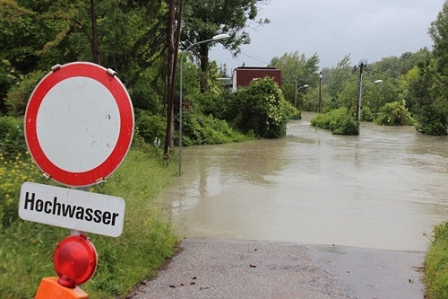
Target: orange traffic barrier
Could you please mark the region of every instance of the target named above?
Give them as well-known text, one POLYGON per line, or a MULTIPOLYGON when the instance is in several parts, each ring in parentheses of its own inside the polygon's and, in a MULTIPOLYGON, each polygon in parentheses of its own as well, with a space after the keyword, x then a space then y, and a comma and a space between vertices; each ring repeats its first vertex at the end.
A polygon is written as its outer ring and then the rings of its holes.
POLYGON ((40 285, 35 298, 36 299, 87 299, 88 295, 82 289, 78 287, 72 288, 65 287, 61 285, 57 282, 59 278, 55 277, 49 277, 47 278, 43 278, 40 285))

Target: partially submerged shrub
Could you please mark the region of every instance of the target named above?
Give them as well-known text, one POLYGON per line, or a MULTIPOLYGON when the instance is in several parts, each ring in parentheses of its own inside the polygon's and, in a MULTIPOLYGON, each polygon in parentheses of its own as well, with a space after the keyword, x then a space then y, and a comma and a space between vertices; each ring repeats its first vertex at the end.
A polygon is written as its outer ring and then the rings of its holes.
POLYGON ((347 108, 340 108, 331 111, 325 114, 320 114, 315 117, 311 120, 311 125, 317 127, 330 130, 333 134, 338 135, 359 135, 359 127, 357 123, 353 117, 348 112, 347 108))
POLYGON ((406 103, 403 99, 403 101, 399 101, 388 103, 383 106, 380 111, 380 115, 375 119, 375 122, 380 125, 395 126, 405 126, 403 125, 409 126, 413 125, 415 121, 411 116, 410 113, 406 107, 406 103))
POLYGON ((293 115, 298 113, 297 109, 292 106, 284 97, 280 89, 271 77, 267 77, 263 79, 256 79, 247 87, 243 88, 238 92, 237 97, 240 109, 240 115, 237 117, 238 121, 236 125, 245 133, 253 131, 256 136, 264 138, 278 138, 286 135, 286 125, 293 115))
POLYGON ((422 107, 420 112, 419 119, 419 123, 416 127, 416 130, 421 133, 429 135, 435 135, 439 136, 448 135, 447 128, 448 124, 448 120, 444 111, 434 104, 429 104, 431 105, 426 105, 422 107))

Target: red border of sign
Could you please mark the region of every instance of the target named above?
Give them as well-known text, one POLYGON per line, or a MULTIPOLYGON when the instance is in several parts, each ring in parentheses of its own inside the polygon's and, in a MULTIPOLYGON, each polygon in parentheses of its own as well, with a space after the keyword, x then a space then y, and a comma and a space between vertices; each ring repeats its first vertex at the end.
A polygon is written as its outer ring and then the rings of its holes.
POLYGON ((124 86, 119 79, 107 72, 106 68, 92 63, 82 62, 74 62, 62 66, 58 69, 51 72, 40 81, 34 90, 29 100, 25 114, 25 136, 28 148, 31 154, 39 168, 57 182, 70 186, 87 186, 92 185, 104 179, 114 172, 121 163, 129 150, 132 141, 134 128, 134 115, 131 100, 124 86), (62 169, 51 162, 45 154, 40 145, 37 134, 37 117, 40 106, 48 92, 56 85, 64 80, 73 77, 86 77, 97 81, 106 87, 111 93, 116 101, 120 116, 120 129, 117 144, 107 159, 100 165, 93 169, 83 172, 70 172, 62 169))

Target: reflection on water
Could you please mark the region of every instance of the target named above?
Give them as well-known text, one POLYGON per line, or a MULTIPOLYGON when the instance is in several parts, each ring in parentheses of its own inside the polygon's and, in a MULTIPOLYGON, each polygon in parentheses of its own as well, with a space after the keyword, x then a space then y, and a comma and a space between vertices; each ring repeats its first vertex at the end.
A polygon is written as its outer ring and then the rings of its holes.
POLYGON ((302 120, 288 124, 287 137, 279 140, 268 140, 213 146, 190 147, 183 150, 183 174, 178 183, 167 195, 166 201, 172 206, 175 223, 183 235, 193 238, 223 238, 295 242, 303 244, 328 244, 381 249, 426 251, 430 242, 424 233, 430 234, 433 225, 445 220, 448 214, 447 186, 448 168, 448 138, 428 136, 417 133, 413 127, 384 127, 369 123, 362 123, 360 136, 334 136, 328 131, 310 127, 309 120, 314 114, 304 113, 302 120))

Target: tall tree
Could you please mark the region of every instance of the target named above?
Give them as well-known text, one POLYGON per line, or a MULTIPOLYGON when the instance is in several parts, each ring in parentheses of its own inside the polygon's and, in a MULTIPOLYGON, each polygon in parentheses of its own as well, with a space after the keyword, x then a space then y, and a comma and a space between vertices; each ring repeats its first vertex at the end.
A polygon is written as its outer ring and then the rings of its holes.
POLYGON ((43 1, 23 0, 0 0, 0 56, 14 70, 14 74, 23 75, 35 70, 48 70, 56 63, 62 64, 74 61, 93 61, 114 69, 126 85, 136 105, 157 112, 156 105, 152 105, 156 99, 160 104, 165 103, 165 91, 161 87, 165 85, 166 65, 160 62, 164 57, 166 46, 166 21, 168 11, 164 0, 144 1, 127 1, 105 0, 101 1, 81 0, 74 1, 66 0, 43 1), (95 46, 95 34, 98 42, 95 46), (92 7, 96 13, 92 15, 92 7), (92 23, 97 25, 92 27, 92 23))
POLYGON ((328 75, 325 77, 327 81, 326 90, 333 101, 338 99, 339 95, 344 89, 349 79, 352 75, 352 68, 350 65, 350 55, 346 55, 342 60, 338 62, 336 68, 332 68, 328 75))
MULTIPOLYGON (((319 83, 319 76, 318 72, 319 68, 319 57, 315 54, 307 59, 304 54, 299 55, 298 51, 286 53, 279 57, 272 58, 268 66, 276 67, 282 71, 282 90, 284 95, 287 100, 296 105, 296 95, 297 97, 296 89, 307 84, 310 87, 316 87, 319 83)), ((301 107, 302 93, 299 93, 299 103, 298 107, 301 107)), ((302 90, 303 93, 306 90, 302 90)))
MULTIPOLYGON (((233 56, 239 54, 241 45, 250 43, 249 34, 243 29, 253 26, 258 26, 268 23, 269 19, 255 21, 259 10, 259 5, 267 0, 197 0, 189 2, 185 9, 181 41, 184 49, 197 42, 209 39, 216 35, 224 33, 229 34, 230 38, 223 43, 224 47, 232 52, 233 56)), ((206 77, 206 73, 208 69, 208 62, 209 50, 215 44, 211 43, 204 43, 197 46, 193 51, 197 51, 196 54, 200 62, 201 73, 201 90, 205 92, 208 88, 206 77)))
POLYGON ((429 31, 429 33, 433 41, 433 50, 434 64, 436 73, 437 80, 440 85, 439 88, 444 88, 444 97, 447 98, 448 96, 448 1, 445 1, 442 9, 439 13, 436 20, 432 22, 429 31))
POLYGON ((419 73, 418 80, 411 84, 411 93, 417 97, 417 104, 419 107, 419 124, 416 129, 424 134, 435 135, 448 135, 448 69, 448 1, 445 2, 435 21, 432 22, 429 29, 429 33, 433 41, 433 57, 419 64, 419 73))
POLYGON ((304 54, 299 55, 298 51, 283 54, 281 57, 275 57, 271 59, 269 66, 273 66, 282 70, 282 84, 294 83, 298 77, 303 84, 308 84, 311 86, 317 86, 318 82, 317 80, 319 67, 318 65, 320 60, 316 52, 314 55, 307 59, 304 54))

